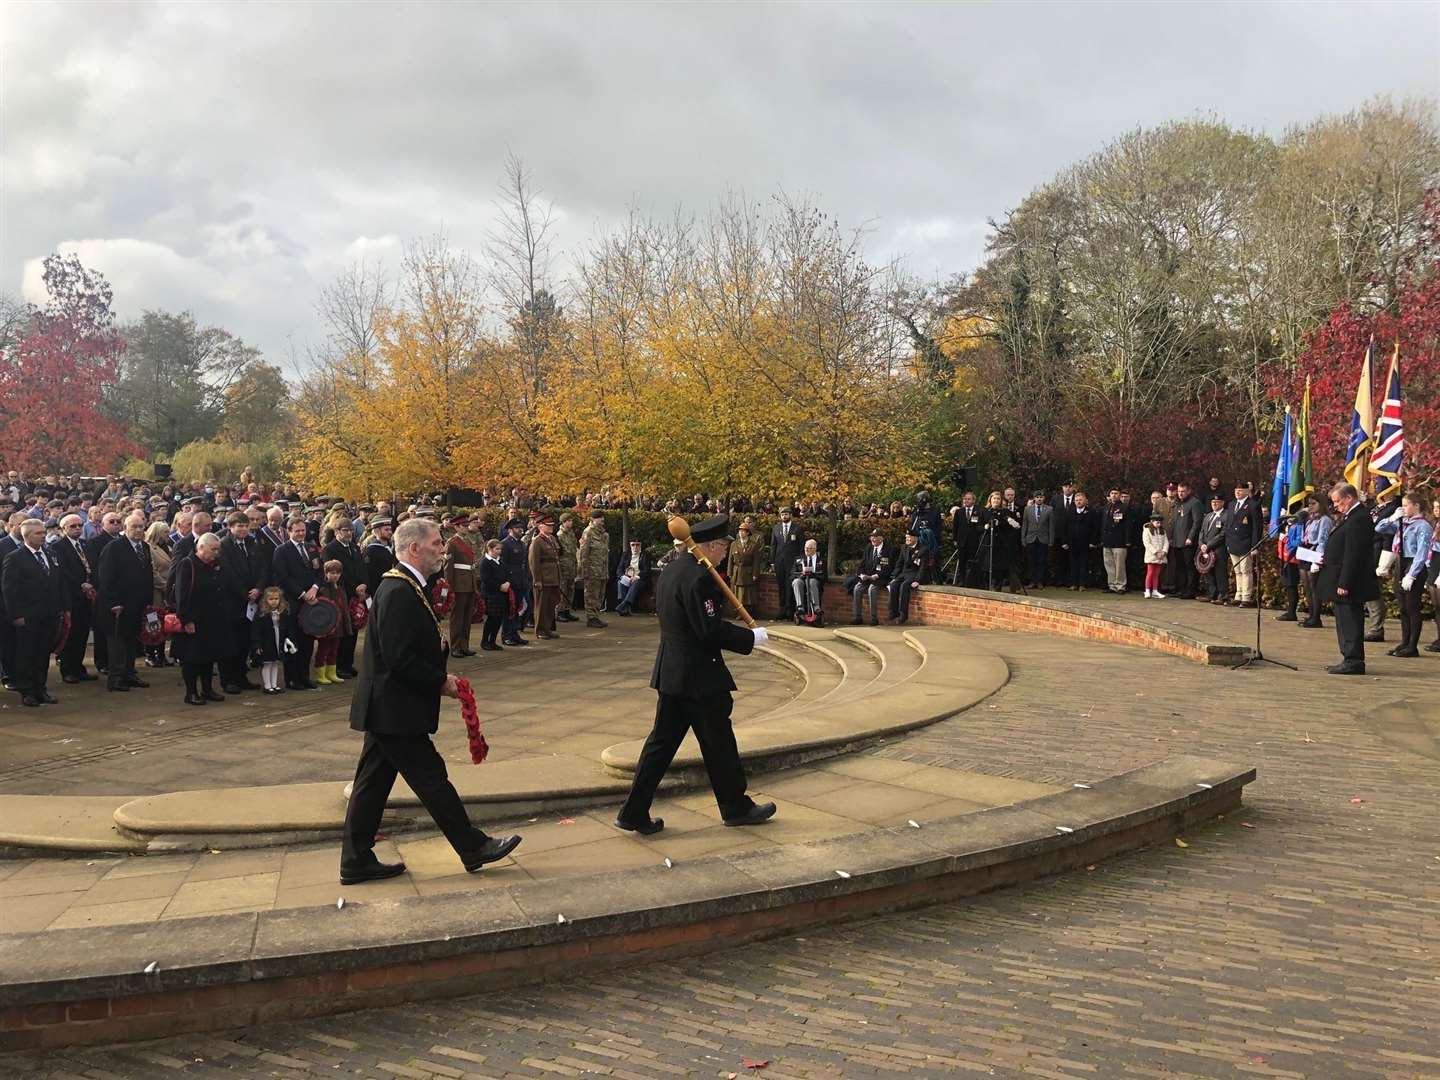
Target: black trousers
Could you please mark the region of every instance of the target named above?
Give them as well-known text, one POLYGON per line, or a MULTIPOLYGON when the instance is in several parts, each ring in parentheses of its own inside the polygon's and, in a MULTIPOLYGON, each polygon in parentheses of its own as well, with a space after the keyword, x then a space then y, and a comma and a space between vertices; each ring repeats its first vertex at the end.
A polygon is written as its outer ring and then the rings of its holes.
POLYGON ((448 778, 445 762, 427 735, 413 736, 378 735, 366 732, 346 812, 340 865, 358 868, 372 862, 375 836, 397 775, 403 777, 462 860, 470 858, 488 839, 487 834, 472 825, 461 799, 448 778))
POLYGON ((754 804, 746 794, 747 783, 731 724, 732 695, 727 693, 703 699, 686 698, 660 693, 654 725, 641 753, 631 791, 619 815, 624 821, 637 822, 647 821, 655 794, 687 732, 693 728, 702 753, 706 770, 722 817, 731 818, 744 815, 754 804))
POLYGON ((1197 575, 1194 565, 1195 548, 1187 547, 1178 547, 1170 550, 1168 554, 1169 576, 1174 591, 1182 598, 1193 598, 1197 590, 1197 575))
POLYGON ((94 638, 93 661, 97 671, 103 672, 108 671, 108 654, 109 636, 101 632, 98 627, 94 627, 94 638))
POLYGON ((187 694, 192 696, 201 695, 213 691, 214 665, 210 660, 202 663, 183 662, 181 666, 183 678, 187 694))
POLYGON ((1026 545, 1026 553, 1028 569, 1029 585, 1033 588, 1040 588, 1044 586, 1049 552, 1049 545, 1042 542, 1032 542, 1026 545))
POLYGON ((26 696, 37 696, 46 691, 51 651, 58 632, 58 621, 53 618, 43 619, 27 619, 24 627, 15 627, 15 669, 12 678, 19 690, 26 696))
POLYGON ((918 576, 912 575, 898 575, 892 578, 888 586, 889 599, 888 606, 888 612, 890 620, 895 620, 901 617, 908 617, 908 611, 914 587, 920 582, 918 576))
POLYGON ((353 633, 339 639, 336 666, 338 673, 356 673, 355 656, 357 645, 357 635, 353 633))
POLYGON ((1089 576, 1090 552, 1088 546, 1081 544, 1072 544, 1067 554, 1069 562, 1069 582, 1072 587, 1087 587, 1089 576))
POLYGON ((242 617, 237 620, 232 620, 231 632, 236 645, 236 652, 218 664, 222 685, 244 685, 248 679, 248 660, 251 635, 251 621, 242 617))
POLYGON ((132 634, 132 629, 121 620, 116 620, 111 632, 106 636, 107 652, 107 685, 123 685, 137 677, 135 666, 138 641, 138 628, 132 634))
POLYGON ((1363 666, 1365 662, 1364 640, 1365 620, 1365 605, 1338 598, 1333 603, 1334 614, 1338 643, 1344 663, 1363 666))
POLYGON ((77 676, 85 673, 84 658, 93 619, 93 609, 91 604, 87 602, 70 610, 71 623, 68 637, 57 658, 60 672, 64 676, 77 676))
POLYGON ((495 645, 497 635, 506 621, 506 616, 499 614, 492 614, 491 609, 487 607, 487 612, 483 626, 482 635, 482 644, 495 645))
POLYGON ((0 671, 6 679, 14 682, 16 678, 16 630, 10 617, 6 615, 0 622, 0 671))
POLYGON ((298 650, 293 654, 286 654, 284 661, 287 685, 295 686, 302 685, 309 681, 310 668, 314 647, 314 638, 297 628, 291 639, 298 650))
POLYGON ((782 618, 792 618, 795 610, 795 601, 792 589, 790 585, 790 573, 783 571, 777 571, 775 575, 778 589, 780 614, 782 618))
POLYGON ((1314 572, 1306 567, 1310 565, 1301 563, 1300 576, 1303 585, 1307 614, 1306 623, 1319 624, 1321 620, 1321 613, 1320 600, 1316 594, 1315 581, 1316 576, 1314 572))
POLYGON ((1402 558, 1396 583, 1396 591, 1400 612, 1401 634, 1401 646, 1413 650, 1418 649, 1422 627, 1421 607, 1425 591, 1425 580, 1423 576, 1417 579, 1410 590, 1402 589, 1401 584, 1412 560, 1402 558))

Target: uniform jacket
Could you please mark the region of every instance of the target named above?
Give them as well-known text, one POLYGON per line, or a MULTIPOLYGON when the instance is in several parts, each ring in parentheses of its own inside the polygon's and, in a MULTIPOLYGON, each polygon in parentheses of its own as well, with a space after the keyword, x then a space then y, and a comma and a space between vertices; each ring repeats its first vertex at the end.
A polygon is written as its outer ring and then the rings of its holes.
POLYGON ((371 598, 375 596, 381 576, 397 565, 397 559, 391 547, 378 541, 373 541, 364 547, 363 554, 366 566, 367 597, 371 598))
POLYGON ((754 633, 721 617, 727 601, 708 571, 688 552, 671 562, 655 586, 655 601, 661 634, 650 685, 662 694, 699 699, 726 695, 736 687, 721 654, 723 649, 749 655, 754 645, 754 633))
POLYGON ((731 544, 727 558, 727 576, 732 587, 746 587, 755 585, 763 570, 764 546, 758 537, 752 532, 749 539, 738 539, 731 544))
POLYGON ((1259 501, 1252 496, 1242 502, 1238 501, 1233 502, 1226 508, 1226 547, 1231 555, 1241 556, 1253 549, 1260 541, 1263 530, 1263 523, 1259 501))
POLYGON ((918 545, 907 545, 900 546, 896 554, 891 580, 896 581, 902 578, 916 578, 921 574, 923 563, 923 554, 918 545))
POLYGON ((560 571, 562 582, 574 580, 579 574, 578 554, 579 540, 572 525, 570 529, 560 528, 555 535, 560 548, 560 571))
POLYGON ((803 527, 798 520, 792 519, 788 527, 788 540, 785 532, 786 526, 782 523, 777 523, 772 529, 771 544, 772 564, 777 573, 788 570, 794 564, 794 560, 803 554, 804 545, 807 538, 803 527))
POLYGON ((0 589, 4 596, 6 616, 11 620, 23 617, 29 624, 57 618, 62 608, 62 583, 60 569, 45 555, 46 568, 42 568, 33 551, 23 544, 6 555, 0 575, 0 589))
POLYGON ((537 533, 530 543, 527 560, 527 564, 531 581, 534 587, 558 587, 560 583, 560 547, 554 536, 548 537, 537 533))
POLYGON ((522 595, 528 594, 531 588, 528 545, 523 539, 506 535, 502 542, 500 558, 512 587, 522 595))
MULTIPOLYGON (((376 590, 359 674, 351 700, 350 727, 383 735, 420 736, 437 732, 441 693, 447 678, 447 655, 427 592, 418 583, 385 576, 376 590)), ((400 566, 400 573, 410 574, 400 566)))
POLYGON ((1380 593, 1373 554, 1374 527, 1369 508, 1357 502, 1332 531, 1326 546, 1324 558, 1316 583, 1317 594, 1323 599, 1358 604, 1379 599, 1380 593), (1339 597, 1336 589, 1343 587, 1348 591, 1345 597, 1339 597))
POLYGON ((1107 502, 1099 511, 1101 522, 1101 543, 1104 548, 1127 548, 1131 542, 1131 522, 1129 508, 1119 502, 1111 503, 1107 502))
POLYGON ((593 580, 603 580, 609 576, 609 548, 608 533, 603 526, 603 522, 597 520, 586 526, 581 535, 578 549, 579 573, 582 578, 593 580))
POLYGON ((122 633, 138 632, 144 609, 152 603, 153 581, 148 546, 141 544, 142 555, 138 555, 128 539, 120 537, 104 545, 97 569, 96 627, 106 634, 116 628, 116 620, 111 611, 111 607, 120 606, 124 608, 118 617, 122 633))
POLYGON ((483 556, 483 547, 479 547, 473 533, 457 533, 446 542, 443 575, 456 593, 472 593, 476 590, 478 563, 483 556))
POLYGON ((1021 534, 1021 543, 1027 545, 1034 543, 1050 545, 1056 542, 1056 512, 1052 507, 1044 504, 1034 504, 1025 506, 1021 534))

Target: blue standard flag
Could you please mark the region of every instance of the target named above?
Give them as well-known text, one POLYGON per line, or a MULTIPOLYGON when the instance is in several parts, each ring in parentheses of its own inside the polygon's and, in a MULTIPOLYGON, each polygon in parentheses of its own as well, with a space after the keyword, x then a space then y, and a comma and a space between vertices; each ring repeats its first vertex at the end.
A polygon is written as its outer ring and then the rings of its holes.
POLYGON ((1275 537, 1280 529, 1281 518, 1288 503, 1290 487, 1295 471, 1295 453, 1292 416, 1289 406, 1286 406, 1280 449, 1273 481, 1268 537, 1275 537))

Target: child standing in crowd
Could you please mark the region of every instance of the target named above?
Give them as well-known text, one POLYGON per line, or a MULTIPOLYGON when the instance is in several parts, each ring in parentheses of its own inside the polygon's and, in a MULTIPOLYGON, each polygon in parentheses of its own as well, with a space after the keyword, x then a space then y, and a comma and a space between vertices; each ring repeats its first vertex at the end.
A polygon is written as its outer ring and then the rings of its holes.
POLYGON ((268 695, 284 693, 281 683, 281 668, 288 643, 292 648, 288 605, 282 590, 272 586, 265 589, 261 597, 258 610, 252 624, 252 655, 261 665, 263 691, 268 695))
POLYGON ((506 571, 501 561, 502 545, 498 539, 491 539, 486 542, 486 551, 479 568, 481 596, 485 605, 486 613, 482 636, 481 649, 485 651, 502 651, 502 646, 497 643, 496 639, 510 609, 510 584, 506 579, 506 571))
POLYGON ((1163 513, 1157 512, 1152 514, 1142 536, 1146 569, 1144 594, 1146 598, 1165 598, 1160 588, 1162 573, 1168 561, 1169 543, 1165 528, 1165 521, 1163 513))
POLYGON ((333 559, 324 563, 323 569, 325 580, 319 587, 317 601, 333 604, 339 613, 335 631, 317 640, 315 654, 315 681, 322 685, 339 684, 343 682, 338 676, 336 668, 340 640, 353 633, 349 610, 349 601, 341 580, 344 568, 339 560, 333 559))

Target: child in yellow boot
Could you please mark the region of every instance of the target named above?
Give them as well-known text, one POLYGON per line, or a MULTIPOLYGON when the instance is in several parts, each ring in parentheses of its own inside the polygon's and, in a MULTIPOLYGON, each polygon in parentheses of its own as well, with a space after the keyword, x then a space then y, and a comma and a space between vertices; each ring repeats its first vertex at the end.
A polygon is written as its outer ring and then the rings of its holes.
POLYGON ((316 640, 315 657, 315 683, 322 685, 339 684, 343 682, 338 676, 336 668, 340 640, 352 633, 348 599, 342 582, 343 566, 339 560, 328 560, 323 567, 325 582, 318 588, 317 602, 330 603, 337 609, 338 617, 335 627, 331 634, 316 640))

